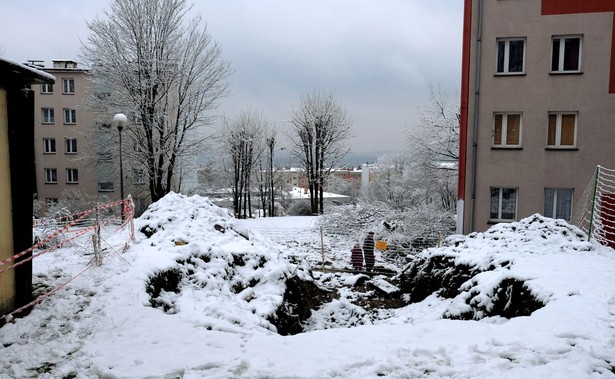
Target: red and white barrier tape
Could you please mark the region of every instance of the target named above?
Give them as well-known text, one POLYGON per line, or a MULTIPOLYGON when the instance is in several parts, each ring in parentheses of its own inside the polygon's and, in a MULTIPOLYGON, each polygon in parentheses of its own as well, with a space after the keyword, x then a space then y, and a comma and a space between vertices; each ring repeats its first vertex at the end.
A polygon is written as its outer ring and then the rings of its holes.
POLYGON ((9 319, 13 315, 26 309, 42 301, 53 294, 54 294, 91 268, 93 264, 89 264, 85 269, 63 284, 40 296, 29 303, 7 314, 0 316, 0 319, 9 319))
MULTIPOLYGON (((63 232, 67 232, 70 226, 74 225, 78 221, 84 218, 91 213, 97 210, 109 208, 124 203, 124 213, 125 219, 121 224, 118 230, 130 223, 131 227, 131 239, 134 239, 133 219, 134 217, 134 204, 130 195, 126 200, 118 201, 100 206, 87 211, 79 212, 74 215, 81 215, 51 235, 28 249, 2 261, 0 265, 1 266, 16 260, 31 251, 35 248, 47 242, 63 232)), ((63 288, 91 268, 94 264, 90 263, 85 269, 63 284, 40 296, 29 303, 7 314, 0 316, 0 319, 10 320, 11 316, 28 308, 33 306, 54 294, 63 288)), ((95 225, 78 231, 72 237, 63 240, 52 247, 31 256, 4 269, 0 270, 0 273, 18 266, 34 259, 34 258, 61 246, 70 241, 99 228, 101 223, 95 225)), ((110 223, 108 219, 107 222, 101 224, 110 223)))
MULTIPOLYGON (((79 215, 79 216, 66 225, 29 248, 0 262, 0 267, 13 262, 37 248, 47 243, 62 233, 67 233, 70 227, 90 214, 98 210, 111 208, 112 207, 123 203, 128 205, 128 209, 131 211, 125 221, 121 224, 120 229, 126 225, 134 216, 134 207, 130 195, 127 200, 122 200, 101 205, 86 211, 78 212, 73 215, 79 215)), ((53 247, 46 250, 18 263, 1 270, 0 273, 24 263, 53 249, 61 246, 65 243, 70 241, 96 228, 94 226, 78 232, 72 237, 61 242, 53 247)))

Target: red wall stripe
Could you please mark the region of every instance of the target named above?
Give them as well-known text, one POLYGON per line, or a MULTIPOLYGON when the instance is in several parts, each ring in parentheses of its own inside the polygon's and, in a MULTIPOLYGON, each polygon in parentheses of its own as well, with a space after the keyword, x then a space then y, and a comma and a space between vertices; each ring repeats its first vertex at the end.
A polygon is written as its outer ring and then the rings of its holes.
POLYGON ((472 10, 472 0, 465 0, 464 7, 463 37, 462 42, 462 59, 460 113, 460 126, 459 149, 458 178, 458 200, 465 200, 466 173, 467 157, 467 139, 468 117, 469 84, 470 64, 471 38, 472 10))

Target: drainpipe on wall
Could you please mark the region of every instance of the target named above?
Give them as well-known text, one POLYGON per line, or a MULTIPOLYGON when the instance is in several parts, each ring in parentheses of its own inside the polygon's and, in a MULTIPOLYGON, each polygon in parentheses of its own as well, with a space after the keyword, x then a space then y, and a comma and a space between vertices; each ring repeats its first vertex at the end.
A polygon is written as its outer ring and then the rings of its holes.
POLYGON ((474 231, 475 196, 476 198, 476 176, 477 170, 476 166, 477 156, 477 146, 478 140, 477 135, 479 123, 479 109, 480 91, 481 53, 482 31, 483 0, 478 0, 478 8, 476 50, 476 62, 475 83, 474 114, 473 133, 472 156, 471 183, 471 197, 470 218, 470 231, 474 231))

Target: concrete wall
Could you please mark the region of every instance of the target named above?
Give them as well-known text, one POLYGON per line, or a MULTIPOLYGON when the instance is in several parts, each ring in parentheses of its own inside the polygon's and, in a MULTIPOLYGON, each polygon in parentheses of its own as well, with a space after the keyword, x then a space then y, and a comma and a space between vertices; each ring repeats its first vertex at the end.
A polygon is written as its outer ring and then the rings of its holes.
MULTIPOLYGON (((0 242, 0 261, 13 256, 13 231, 11 201, 11 187, 8 130, 7 99, 7 93, 5 89, 0 88, 0 205, 0 242)), ((15 298, 15 274, 14 270, 10 270, 0 273, 0 314, 4 314, 13 309, 15 298)))

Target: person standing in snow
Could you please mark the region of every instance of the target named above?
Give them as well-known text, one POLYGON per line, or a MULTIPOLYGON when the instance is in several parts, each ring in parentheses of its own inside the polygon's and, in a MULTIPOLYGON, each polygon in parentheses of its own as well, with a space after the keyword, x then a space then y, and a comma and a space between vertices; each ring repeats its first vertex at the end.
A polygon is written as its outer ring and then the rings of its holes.
POLYGON ((363 264, 363 252, 361 248, 360 243, 356 243, 352 249, 351 250, 351 262, 354 270, 359 270, 362 268, 363 264))
POLYGON ((365 239, 363 243, 363 253, 365 261, 365 265, 366 271, 371 271, 373 268, 375 263, 374 246, 375 242, 373 237, 375 233, 370 231, 365 239))

